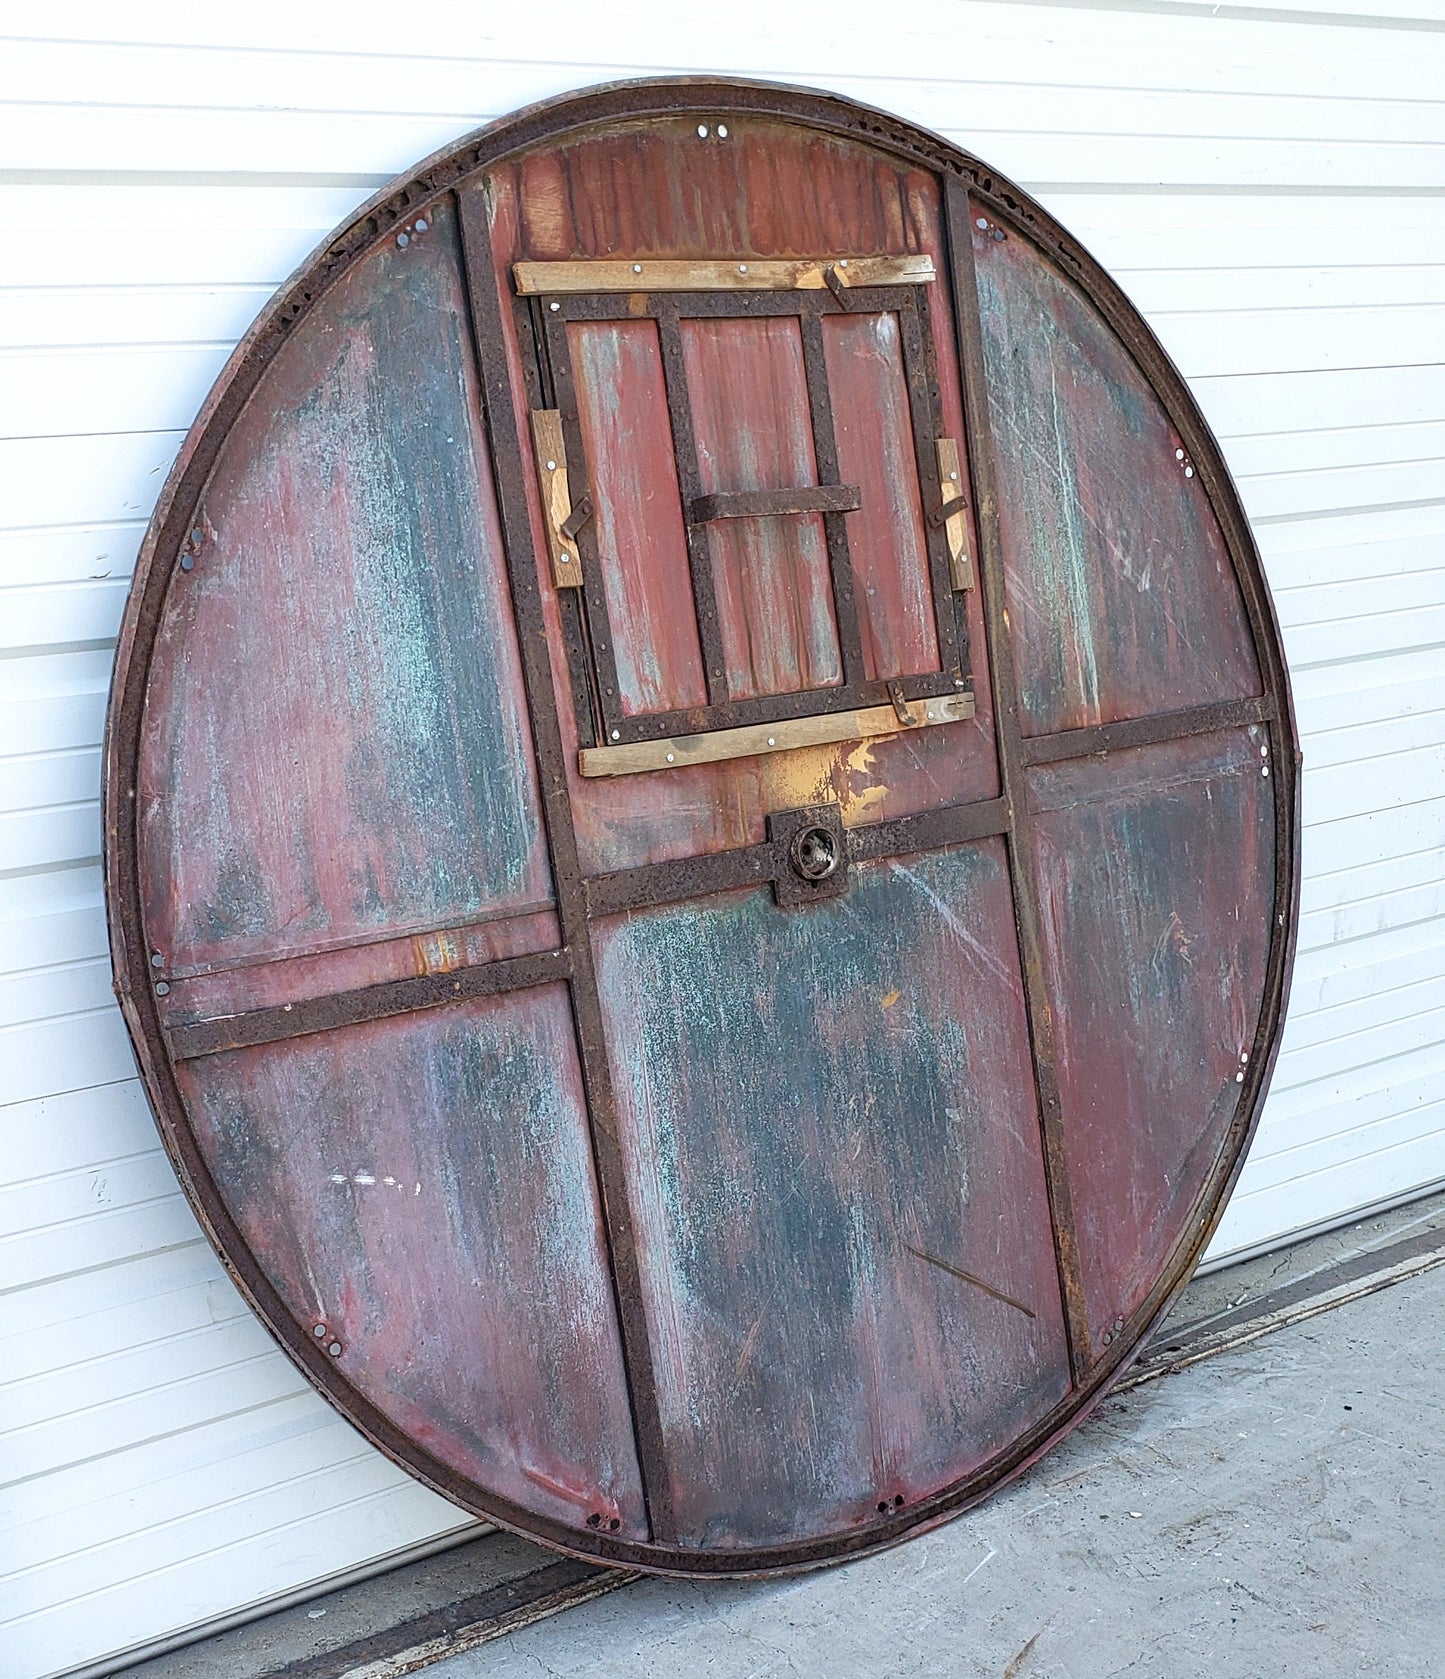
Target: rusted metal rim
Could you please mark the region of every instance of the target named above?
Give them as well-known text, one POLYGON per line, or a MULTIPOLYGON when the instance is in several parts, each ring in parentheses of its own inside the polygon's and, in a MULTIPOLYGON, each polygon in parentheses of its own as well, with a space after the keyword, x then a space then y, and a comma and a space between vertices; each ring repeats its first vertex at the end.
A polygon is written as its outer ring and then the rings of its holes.
MULTIPOLYGON (((231 356, 181 449, 143 543, 119 641, 106 734, 104 793, 105 887, 117 994, 167 1151, 212 1244, 241 1290, 310 1382, 382 1451, 425 1483, 472 1512, 586 1560, 679 1575, 754 1575, 786 1572, 883 1548, 957 1514, 1024 1469, 1088 1414, 1182 1290, 1222 1213, 1257 1122, 1279 1044, 1299 916, 1299 741, 1277 622, 1249 527, 1216 444, 1176 368, 1117 285, 1052 217, 997 172, 935 135, 880 111, 804 89, 725 79, 666 79, 611 84, 527 108, 444 149, 362 207, 284 286, 231 356), (167 561, 185 541, 221 444, 278 349, 350 266, 434 198, 513 155, 606 122, 686 115, 714 121, 734 113, 769 117, 863 143, 961 185, 1000 225, 1033 241, 1085 293, 1129 351, 1178 430, 1224 536, 1248 615, 1264 685, 1257 712, 1275 731, 1275 914, 1259 1021, 1227 1138, 1174 1251, 1146 1297, 1085 1376, 1050 1415, 977 1473, 865 1531, 811 1544, 722 1552, 680 1551, 562 1526, 476 1490, 351 1388, 287 1310, 226 1209, 189 1124, 153 991, 141 910, 136 819, 138 755, 148 679, 168 581, 167 561)), ((1093 751, 1147 741, 1160 720, 1154 717, 1078 744, 1093 751)), ((1033 763, 1072 755, 1064 735, 1023 745, 1033 763)), ((1007 649, 992 663, 1000 711, 1012 708, 1007 649)), ((593 894, 625 904, 625 880, 593 882, 593 894)), ((1000 584, 985 569, 984 586, 996 621, 1000 584)), ((978 499, 985 507, 991 490, 980 474, 978 499)))

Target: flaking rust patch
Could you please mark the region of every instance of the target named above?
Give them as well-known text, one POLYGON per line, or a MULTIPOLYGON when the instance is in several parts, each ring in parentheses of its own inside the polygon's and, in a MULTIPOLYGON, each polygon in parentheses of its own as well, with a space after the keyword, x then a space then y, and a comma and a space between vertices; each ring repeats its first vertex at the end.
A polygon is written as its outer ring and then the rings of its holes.
MULTIPOLYGON (((841 774, 840 750, 836 745, 822 745, 780 752, 759 759, 766 809, 787 810, 842 801, 841 788, 846 778, 841 774)), ((844 821, 848 820, 844 803, 844 821)))
POLYGON ((873 740, 865 740, 800 748, 759 759, 767 808, 779 810, 837 802, 845 827, 867 821, 887 800, 889 788, 873 781, 873 740))
POLYGON ((874 742, 867 738, 847 745, 840 750, 840 771, 842 819, 845 826, 856 825, 873 817, 888 800, 889 787, 874 777, 874 742))

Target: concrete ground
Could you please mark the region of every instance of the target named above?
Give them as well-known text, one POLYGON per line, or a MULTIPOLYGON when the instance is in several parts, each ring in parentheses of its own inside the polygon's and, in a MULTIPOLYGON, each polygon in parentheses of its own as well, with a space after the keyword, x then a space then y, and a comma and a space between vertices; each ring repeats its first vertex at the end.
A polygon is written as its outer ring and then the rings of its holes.
POLYGON ((886 1555, 808 1577, 770 1584, 642 1582, 427 1668, 429 1679, 536 1679, 540 1676, 731 1679, 824 1675, 831 1679, 955 1676, 968 1679, 1336 1679, 1445 1677, 1445 1268, 1438 1268, 1111 1399, 1086 1427, 989 1505, 886 1555))
POLYGON ((332 1589, 128 1667, 125 1679, 396 1679, 425 1670, 428 1679, 499 1679, 623 1675, 631 1679, 856 1679, 1345 1679, 1445 1679, 1445 1193, 1195 1278, 1116 1393, 1054 1453, 985 1506, 884 1556, 777 1584, 697 1584, 626 1578, 571 1562, 496 1531, 361 1582, 332 1589))

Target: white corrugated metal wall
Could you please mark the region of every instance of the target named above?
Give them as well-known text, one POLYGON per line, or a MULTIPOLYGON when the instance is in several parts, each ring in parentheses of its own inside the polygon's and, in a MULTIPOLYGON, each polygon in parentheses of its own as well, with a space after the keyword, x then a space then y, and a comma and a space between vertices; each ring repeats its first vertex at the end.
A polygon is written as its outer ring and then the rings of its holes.
POLYGON ((1436 0, 1283 0, 1245 7, 1150 0, 1065 4, 895 0, 590 1, 502 7, 417 0, 6 4, 0 6, 0 935, 0 1468, 0 1672, 26 1679, 83 1666, 447 1534, 459 1514, 385 1464, 307 1390, 244 1309, 200 1238, 157 1145, 108 984, 98 870, 97 756, 113 638, 138 539, 173 452, 227 351, 276 285, 353 205, 417 158, 492 115, 571 86, 645 73, 727 72, 831 86, 944 131, 1032 189, 1121 278, 1185 371, 1220 437, 1254 520, 1289 644, 1307 756, 1304 924, 1287 1039, 1262 1129, 1213 1253, 1250 1247, 1445 1178, 1445 2, 1436 0))

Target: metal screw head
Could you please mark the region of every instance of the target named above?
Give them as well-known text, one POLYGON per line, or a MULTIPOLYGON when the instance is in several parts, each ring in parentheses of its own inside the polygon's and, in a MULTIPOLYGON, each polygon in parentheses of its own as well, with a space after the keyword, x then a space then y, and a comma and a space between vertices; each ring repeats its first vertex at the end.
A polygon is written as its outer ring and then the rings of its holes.
POLYGON ((611 738, 615 741, 620 739, 620 731, 614 728, 611 732, 611 738))
POLYGON ((180 567, 184 572, 188 572, 193 569, 195 562, 194 555, 188 552, 184 552, 181 556, 180 561, 180 567))
POLYGON ((164 997, 168 995, 171 989, 169 984, 164 981, 158 981, 154 988, 157 996, 164 997))
POLYGON ((156 968, 161 968, 164 964, 164 959, 162 954, 158 951, 154 951, 151 956, 151 965, 156 968))
POLYGON ((324 1322, 315 1324, 313 1331, 313 1335, 319 1339, 324 1339, 327 1334, 327 1327, 324 1322))
POLYGON ((396 244, 399 248, 404 249, 408 247, 410 240, 408 233, 403 232, 396 235, 396 244))
POLYGON ((641 263, 634 263, 632 266, 632 271, 636 274, 640 275, 643 271, 641 263))
POLYGON ((707 126, 700 124, 697 128, 697 134, 699 138, 706 138, 709 131, 707 126))
POLYGON ((423 233, 427 230, 428 224, 426 220, 419 217, 415 224, 415 229, 417 233, 423 233))
POLYGON ((334 1357, 339 1357, 343 1350, 342 1345, 339 1341, 332 1341, 327 1348, 329 1354, 334 1357))
POLYGON ((550 303, 549 307, 552 312, 558 312, 560 308, 560 304, 556 301, 550 303))
POLYGON ((726 125, 720 123, 717 127, 716 132, 718 137, 723 139, 727 138, 729 132, 726 125))

